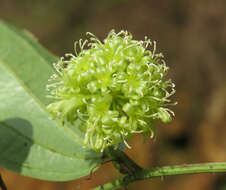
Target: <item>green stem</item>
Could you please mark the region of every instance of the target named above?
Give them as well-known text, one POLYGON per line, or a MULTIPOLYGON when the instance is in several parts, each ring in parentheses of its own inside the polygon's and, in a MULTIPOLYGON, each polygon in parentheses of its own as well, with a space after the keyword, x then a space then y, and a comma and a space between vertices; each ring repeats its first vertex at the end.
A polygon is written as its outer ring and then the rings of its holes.
POLYGON ((119 188, 123 186, 125 186, 132 182, 139 180, 143 180, 152 178, 157 177, 171 176, 178 175, 190 174, 205 173, 213 173, 226 172, 226 162, 212 162, 208 163, 192 164, 187 164, 171 166, 159 167, 147 169, 144 169, 140 170, 132 175, 128 175, 122 178, 118 179, 114 181, 98 187, 92 190, 111 190, 119 188))
POLYGON ((143 169, 139 166, 131 159, 122 151, 118 149, 114 149, 113 147, 110 147, 105 150, 105 153, 108 158, 109 157, 112 161, 112 162, 116 169, 118 169, 120 173, 125 174, 132 175, 138 171, 142 170, 143 169))

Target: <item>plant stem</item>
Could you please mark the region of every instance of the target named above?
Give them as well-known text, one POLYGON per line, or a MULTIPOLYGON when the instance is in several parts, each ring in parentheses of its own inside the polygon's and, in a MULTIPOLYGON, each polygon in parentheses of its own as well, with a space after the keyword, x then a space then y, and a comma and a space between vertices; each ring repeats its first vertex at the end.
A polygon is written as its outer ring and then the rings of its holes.
POLYGON ((112 162, 116 169, 118 169, 120 173, 125 174, 131 175, 135 173, 140 170, 142 170, 143 169, 139 166, 131 159, 122 151, 118 149, 114 149, 113 147, 109 147, 109 148, 105 150, 105 154, 112 160, 112 162))
POLYGON ((140 170, 132 175, 127 175, 122 178, 118 179, 114 181, 98 187, 92 190, 111 190, 119 188, 123 186, 125 186, 134 181, 148 179, 156 177, 172 176, 177 175, 191 174, 204 173, 213 173, 226 172, 226 162, 210 162, 210 163, 190 164, 177 165, 173 166, 155 167, 157 168, 144 169, 140 170))
POLYGON ((7 188, 1 176, 1 173, 0 176, 0 186, 2 190, 7 190, 7 188))

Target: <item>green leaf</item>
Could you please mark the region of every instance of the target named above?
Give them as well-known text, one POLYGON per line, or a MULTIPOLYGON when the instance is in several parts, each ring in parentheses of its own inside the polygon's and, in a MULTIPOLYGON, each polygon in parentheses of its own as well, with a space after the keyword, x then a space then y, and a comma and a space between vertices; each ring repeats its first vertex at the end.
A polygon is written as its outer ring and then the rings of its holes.
POLYGON ((65 181, 75 179, 89 174, 92 169, 97 168, 102 159, 100 154, 83 147, 82 143, 83 139, 82 135, 77 130, 78 123, 74 126, 63 126, 57 121, 49 119, 49 114, 46 110, 45 105, 51 101, 46 98, 46 93, 45 86, 53 71, 51 63, 57 60, 57 58, 48 53, 45 49, 41 47, 33 37, 27 32, 19 30, 0 21, 0 165, 23 175, 41 179, 57 181, 65 181))

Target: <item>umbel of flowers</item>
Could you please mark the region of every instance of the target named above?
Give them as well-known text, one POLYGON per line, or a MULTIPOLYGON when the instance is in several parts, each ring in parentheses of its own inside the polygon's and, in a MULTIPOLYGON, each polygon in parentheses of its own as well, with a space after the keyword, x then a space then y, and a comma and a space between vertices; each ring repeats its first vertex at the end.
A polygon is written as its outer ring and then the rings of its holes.
POLYGON ((175 92, 174 85, 171 81, 165 79, 168 69, 161 54, 156 54, 156 44, 147 38, 143 41, 134 40, 131 34, 126 31, 122 31, 116 34, 113 29, 102 43, 94 34, 88 33, 89 39, 84 41, 81 40, 75 44, 75 55, 70 54, 66 54, 67 59, 61 58, 57 64, 54 64, 56 72, 51 78, 52 83, 47 86, 50 91, 50 97, 57 99, 47 107, 54 118, 69 122, 73 124, 76 120, 82 121, 79 129, 84 132, 84 145, 96 151, 103 151, 106 147, 111 146, 118 147, 119 143, 123 143, 129 148, 127 140, 137 133, 141 133, 146 137, 153 137, 155 128, 154 124, 158 119, 166 123, 171 121, 171 116, 174 113, 166 107, 171 104, 169 98, 175 92), (79 53, 77 53, 77 46, 79 46, 79 53), (151 50, 147 49, 152 46, 151 50))

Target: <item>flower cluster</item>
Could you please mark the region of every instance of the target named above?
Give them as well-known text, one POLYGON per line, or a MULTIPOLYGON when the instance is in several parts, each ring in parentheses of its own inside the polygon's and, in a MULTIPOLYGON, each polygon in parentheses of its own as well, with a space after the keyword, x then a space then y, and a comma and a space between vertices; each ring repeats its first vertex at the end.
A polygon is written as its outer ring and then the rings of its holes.
POLYGON ((89 33, 89 41, 79 41, 80 52, 77 54, 77 45, 75 45, 75 55, 67 54, 68 59, 62 58, 55 66, 56 72, 50 79, 56 81, 48 85, 51 92, 51 97, 58 99, 47 107, 52 114, 54 118, 59 118, 73 123, 78 119, 83 122, 79 128, 85 133, 84 140, 84 144, 97 151, 102 151, 107 147, 112 145, 116 147, 121 143, 125 143, 129 147, 127 140, 132 137, 135 133, 141 133, 146 137, 148 136, 153 137, 154 133, 154 124, 156 120, 160 120, 164 122, 170 122, 173 112, 165 106, 170 105, 170 96, 175 92, 173 83, 169 80, 164 79, 168 69, 164 62, 162 54, 156 54, 156 44, 147 38, 143 41, 134 40, 131 35, 127 31, 123 31, 116 33, 112 30, 103 42, 99 41, 93 34, 89 33), (153 46, 152 50, 148 50, 148 46, 153 46))

